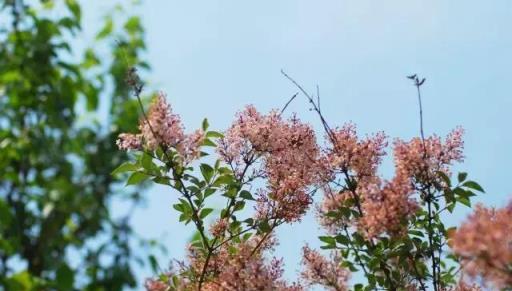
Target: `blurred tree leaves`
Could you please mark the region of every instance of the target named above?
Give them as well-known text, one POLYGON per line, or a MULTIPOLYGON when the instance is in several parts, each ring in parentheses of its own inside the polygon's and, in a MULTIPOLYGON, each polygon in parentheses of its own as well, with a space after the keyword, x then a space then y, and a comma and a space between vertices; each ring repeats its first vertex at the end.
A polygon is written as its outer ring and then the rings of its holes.
POLYGON ((125 153, 117 150, 115 140, 118 132, 133 131, 138 118, 137 107, 134 101, 129 99, 128 89, 124 82, 125 72, 132 66, 150 68, 138 58, 145 48, 144 31, 138 17, 125 15, 119 6, 106 17, 94 43, 84 50, 75 49, 74 44, 82 29, 82 11, 78 0, 52 1, 34 1, 6 0, 0 4, 0 121, 0 289, 15 290, 116 290, 135 286, 132 264, 135 255, 129 246, 133 233, 128 223, 129 212, 126 217, 114 218, 109 208, 112 199, 117 197, 129 200, 135 207, 140 201, 139 188, 130 193, 121 190, 123 186, 110 173, 127 158, 125 153), (98 116, 102 104, 108 107, 106 116, 98 116), (95 120, 84 122, 84 116, 97 116, 95 120), (107 47, 100 57, 97 47, 107 47), (58 8, 60 13, 50 13, 58 8), (70 251, 78 255, 70 256, 70 251))

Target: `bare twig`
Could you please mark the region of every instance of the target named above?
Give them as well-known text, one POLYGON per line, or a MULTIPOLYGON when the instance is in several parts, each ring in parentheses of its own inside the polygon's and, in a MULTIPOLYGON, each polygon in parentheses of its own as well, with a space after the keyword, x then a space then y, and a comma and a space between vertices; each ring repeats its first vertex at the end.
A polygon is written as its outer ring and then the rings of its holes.
POLYGON ((420 133, 423 144, 425 143, 424 129, 423 124, 423 115, 422 100, 420 87, 425 83, 426 79, 424 78, 420 80, 416 74, 409 76, 406 77, 414 81, 414 86, 416 87, 419 106, 420 127, 420 133))
POLYGON ((298 93, 298 92, 294 94, 288 101, 282 109, 280 113, 282 115, 283 113, 291 102, 297 97, 298 93))

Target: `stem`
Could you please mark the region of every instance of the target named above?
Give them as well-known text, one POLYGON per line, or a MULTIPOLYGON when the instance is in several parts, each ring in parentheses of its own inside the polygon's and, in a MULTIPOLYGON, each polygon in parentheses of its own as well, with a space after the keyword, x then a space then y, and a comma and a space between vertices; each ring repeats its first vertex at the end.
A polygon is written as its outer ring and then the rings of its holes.
POLYGON ((274 229, 278 224, 275 221, 274 223, 269 231, 265 234, 252 251, 249 257, 252 257, 262 245, 265 240, 267 239, 274 229))
MULTIPOLYGON (((427 206, 428 215, 427 220, 428 225, 427 234, 428 232, 429 251, 431 260, 432 274, 432 283, 434 291, 438 291, 439 286, 439 278, 438 278, 440 271, 435 253, 436 251, 434 247, 434 232, 432 228, 433 213, 432 210, 432 204, 434 197, 430 190, 431 185, 427 185, 424 189, 423 195, 427 206)), ((427 156, 427 151, 425 142, 423 122, 423 113, 421 93, 420 87, 425 81, 424 77, 421 81, 415 74, 409 78, 414 80, 417 91, 418 102, 419 106, 420 124, 420 133, 422 141, 423 149, 423 159, 426 160, 427 156)), ((428 169, 424 169, 427 179, 429 174, 428 169)))
POLYGON ((416 274, 416 277, 420 285, 421 289, 421 290, 425 291, 427 290, 425 285, 421 277, 420 276, 419 272, 416 265, 414 258, 409 254, 409 259, 410 257, 411 262, 413 265, 414 270, 416 274))
POLYGON ((291 102, 297 97, 298 93, 295 93, 289 100, 282 109, 280 113, 281 116, 291 102))
POLYGON ((223 245, 227 243, 236 237, 237 237, 243 234, 248 232, 249 231, 253 230, 257 227, 256 226, 252 226, 248 228, 235 234, 229 236, 229 237, 222 241, 217 245, 213 246, 215 244, 212 244, 212 250, 214 251, 221 247, 223 245))
POLYGON ((211 257, 213 252, 209 250, 204 264, 201 272, 200 279, 198 285, 198 290, 200 291, 205 278, 207 268, 211 257))
POLYGON ((360 256, 359 255, 359 251, 361 251, 362 250, 357 250, 353 245, 351 238, 350 240, 350 235, 347 229, 347 227, 348 226, 344 225, 344 229, 345 233, 349 238, 350 248, 354 251, 357 262, 361 267, 366 277, 368 277, 369 274, 360 256))
MULTIPOLYGON (((202 224, 199 218, 198 210, 195 206, 188 191, 183 182, 181 175, 175 172, 175 180, 181 185, 181 189, 177 189, 184 195, 191 207, 193 211, 193 220, 202 238, 203 242, 208 249, 210 248, 208 241, 204 233, 204 229, 202 224)), ((160 140, 159 136, 155 132, 150 122, 146 113, 140 96, 143 89, 143 84, 134 84, 134 95, 138 101, 139 106, 142 113, 145 121, 148 125, 152 134, 158 141, 160 140)), ((163 145, 159 142, 158 145, 162 151, 167 160, 167 162, 172 164, 172 161, 168 155, 166 150, 163 145)))
MULTIPOLYGON (((427 199, 428 219, 428 231, 429 249, 431 260, 432 271, 433 279, 433 287, 435 291, 439 290, 438 289, 437 267, 437 263, 435 254, 435 250, 433 244, 433 240, 432 219, 432 205, 431 197, 426 195, 427 199)), ((426 194, 430 195, 430 192, 426 194)))
POLYGON ((421 95, 420 86, 418 82, 416 82, 417 92, 419 105, 420 123, 420 134, 423 142, 424 144, 425 139, 424 135, 423 122, 423 115, 422 102, 421 95))

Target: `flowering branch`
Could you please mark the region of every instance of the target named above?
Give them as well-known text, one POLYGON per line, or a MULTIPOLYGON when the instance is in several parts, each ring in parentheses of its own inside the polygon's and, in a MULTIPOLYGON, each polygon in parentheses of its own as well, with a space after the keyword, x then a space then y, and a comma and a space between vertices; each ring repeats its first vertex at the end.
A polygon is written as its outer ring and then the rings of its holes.
MULTIPOLYGON (((134 91, 143 117, 137 134, 121 134, 117 143, 120 149, 136 151, 135 161, 121 165, 114 173, 132 172, 127 184, 136 184, 148 179, 175 188, 181 195, 173 206, 185 224, 193 221, 197 234, 189 245, 187 261, 177 263, 178 273, 172 269, 146 284, 147 290, 302 290, 311 285, 320 285, 329 290, 346 290, 350 272, 362 271, 366 284, 354 284, 353 290, 426 290, 431 278, 434 291, 458 291, 469 290, 463 281, 456 283, 455 276, 461 277, 457 269, 449 269, 444 261, 451 257, 443 251, 452 239, 439 214, 446 210, 451 213, 457 204, 470 205, 470 198, 483 190, 476 182, 467 180, 467 173, 458 173, 458 183, 452 187, 449 168, 453 162, 462 161, 462 129, 456 129, 443 140, 436 136, 424 137, 420 86, 425 82, 414 75, 408 77, 416 82, 420 111, 420 137, 409 141, 395 140, 393 144, 395 176, 387 181, 378 174, 378 169, 386 153, 387 137, 382 132, 362 138, 358 137, 355 126, 351 123, 332 128, 321 111, 319 87, 316 87, 316 96, 311 95, 283 70, 283 75, 305 96, 322 123, 326 145, 319 146, 312 126, 301 122, 295 114, 287 120, 282 114, 299 93, 294 94, 281 109, 263 115, 252 106, 248 106, 237 114, 231 126, 223 133, 208 130, 209 124, 205 118, 201 128, 190 134, 185 133, 178 115, 173 114, 163 94, 158 95, 146 114, 140 96, 143 86, 133 77, 134 91), (276 245, 276 238, 272 235, 281 224, 299 222, 313 203, 313 195, 320 189, 325 195, 317 210, 320 223, 329 234, 319 238, 330 253, 328 258, 307 247, 303 249, 303 270, 300 281, 291 283, 282 279, 281 259, 268 260, 266 254, 276 245), (219 215, 210 224, 207 219, 214 210, 206 207, 207 198, 217 193, 225 201, 219 215), (213 154, 206 147, 213 147, 218 157, 214 162, 203 162, 202 157, 213 154), (250 203, 253 207, 252 212, 242 211, 250 203)), ((506 265, 481 260, 476 254, 470 253, 460 245, 457 249, 461 262, 475 262, 495 270, 492 276, 502 276, 506 265)))

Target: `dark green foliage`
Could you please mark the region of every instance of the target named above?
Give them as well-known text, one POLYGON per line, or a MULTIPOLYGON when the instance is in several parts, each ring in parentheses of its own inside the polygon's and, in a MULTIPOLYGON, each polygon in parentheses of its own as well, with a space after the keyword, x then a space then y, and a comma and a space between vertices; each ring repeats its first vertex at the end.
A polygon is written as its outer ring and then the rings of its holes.
POLYGON ((75 0, 30 2, 33 6, 28 6, 20 0, 9 0, 0 5, 0 100, 0 289, 15 290, 116 290, 136 285, 131 264, 134 256, 129 244, 132 233, 126 217, 114 219, 108 208, 114 196, 137 204, 140 200, 139 192, 123 193, 118 179, 110 174, 116 166, 126 160, 126 154, 116 149, 115 140, 118 133, 133 130, 138 118, 136 103, 129 99, 128 88, 124 83, 125 73, 131 65, 148 67, 137 59, 144 47, 143 30, 137 17, 125 18, 117 12, 106 20, 105 27, 98 33, 97 42, 83 52, 75 49, 73 44, 82 27, 80 5, 75 0), (113 60, 111 65, 100 62, 96 49, 97 45, 109 47, 106 58, 113 60), (49 13, 54 9, 66 10, 65 16, 58 18, 47 16, 64 14, 49 13), (100 104, 108 106, 106 115, 98 115, 100 104), (118 31, 114 27, 118 19, 123 23, 118 31), (79 254, 70 260, 69 251, 79 254), (99 116, 93 120, 88 120, 91 116, 99 116))

